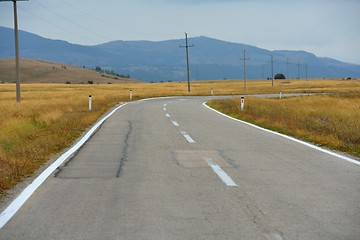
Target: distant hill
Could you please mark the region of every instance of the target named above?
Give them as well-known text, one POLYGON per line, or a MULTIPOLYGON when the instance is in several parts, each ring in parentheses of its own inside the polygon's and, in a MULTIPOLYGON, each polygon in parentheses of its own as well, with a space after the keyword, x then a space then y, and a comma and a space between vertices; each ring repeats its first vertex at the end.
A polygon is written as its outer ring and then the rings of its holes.
MULTIPOLYGON (((104 69, 113 70, 121 74, 128 75, 134 78, 146 81, 177 81, 186 79, 185 49, 178 47, 184 44, 184 39, 161 41, 156 42, 150 41, 115 41, 93 46, 84 46, 73 44, 63 41, 47 39, 24 31, 19 31, 20 43, 20 56, 26 58, 32 58, 64 63, 91 68, 98 66, 104 69)), ((245 50, 249 59, 246 63, 247 79, 254 79, 271 78, 271 55, 273 55, 274 74, 283 73, 288 78, 297 78, 300 73, 300 78, 345 78, 349 77, 360 78, 360 65, 346 63, 328 58, 320 58, 311 53, 303 51, 271 51, 244 44, 227 42, 202 36, 202 37, 189 38, 189 43, 196 45, 189 50, 191 75, 191 80, 202 79, 210 80, 215 79, 243 79, 243 50, 245 50)), ((0 58, 9 58, 14 57, 14 50, 13 29, 0 27, 0 58)))
MULTIPOLYGON (((104 84, 113 83, 120 83, 133 82, 133 79, 124 78, 102 72, 97 72, 94 70, 77 67, 72 65, 38 60, 30 59, 20 59, 20 75, 22 83, 67 83, 78 84, 91 82, 95 84, 100 83, 104 84)), ((12 83, 16 81, 15 63, 14 59, 0 59, 0 83, 12 83)))

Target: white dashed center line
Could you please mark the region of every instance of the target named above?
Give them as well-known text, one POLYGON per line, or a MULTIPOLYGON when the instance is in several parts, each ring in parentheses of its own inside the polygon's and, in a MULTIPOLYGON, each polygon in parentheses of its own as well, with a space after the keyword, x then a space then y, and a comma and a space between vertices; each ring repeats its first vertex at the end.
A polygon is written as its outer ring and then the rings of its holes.
POLYGON ((180 125, 175 121, 171 121, 174 126, 179 127, 180 125))
POLYGON ((237 186, 237 185, 229 176, 226 172, 221 169, 221 167, 216 164, 213 163, 211 158, 204 157, 204 159, 212 169, 218 176, 227 186, 231 186, 232 187, 237 186))
POLYGON ((182 131, 181 132, 181 133, 189 143, 195 143, 195 142, 186 132, 182 131))

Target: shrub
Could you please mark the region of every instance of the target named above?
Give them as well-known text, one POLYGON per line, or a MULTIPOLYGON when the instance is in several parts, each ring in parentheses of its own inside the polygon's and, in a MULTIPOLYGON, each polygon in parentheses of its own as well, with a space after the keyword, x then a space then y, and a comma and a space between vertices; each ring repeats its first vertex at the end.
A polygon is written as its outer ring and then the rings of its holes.
POLYGON ((275 79, 286 79, 285 75, 281 73, 277 73, 274 78, 275 79))

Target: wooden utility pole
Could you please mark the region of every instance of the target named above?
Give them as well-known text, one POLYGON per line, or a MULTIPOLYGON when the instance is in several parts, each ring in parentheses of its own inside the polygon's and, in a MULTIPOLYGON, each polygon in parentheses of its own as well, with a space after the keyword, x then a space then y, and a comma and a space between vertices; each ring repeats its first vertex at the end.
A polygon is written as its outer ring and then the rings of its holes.
POLYGON ((244 54, 243 58, 241 60, 245 61, 244 62, 243 65, 244 63, 244 91, 246 91, 246 60, 249 60, 249 58, 246 58, 246 50, 244 49, 243 55, 244 54))
POLYGON ((273 65, 274 61, 273 60, 273 55, 271 55, 271 67, 272 77, 271 75, 272 82, 272 86, 274 86, 274 80, 273 65))
POLYGON ((188 45, 188 34, 185 32, 186 45, 184 46, 179 46, 182 48, 186 48, 186 54, 187 70, 187 74, 188 88, 188 92, 190 92, 190 73, 189 60, 189 56, 188 49, 189 47, 194 47, 193 43, 191 46, 188 45))
POLYGON ((28 1, 26 0, 0 0, 0 2, 13 2, 14 14, 14 26, 15 38, 15 42, 16 68, 16 101, 19 102, 21 101, 20 88, 20 67, 19 54, 18 35, 18 28, 17 9, 17 1, 28 1))

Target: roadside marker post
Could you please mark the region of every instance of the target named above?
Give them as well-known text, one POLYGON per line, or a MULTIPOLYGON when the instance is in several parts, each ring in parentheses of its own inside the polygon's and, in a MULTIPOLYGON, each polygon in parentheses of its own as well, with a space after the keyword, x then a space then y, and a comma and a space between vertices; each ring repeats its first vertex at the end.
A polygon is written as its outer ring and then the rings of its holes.
POLYGON ((130 89, 130 100, 132 100, 132 89, 130 89))
POLYGON ((282 96, 282 92, 279 93, 279 97, 281 100, 282 96))
POLYGON ((92 109, 92 97, 90 94, 88 100, 89 107, 89 111, 93 110, 92 109))
POLYGON ((241 110, 243 111, 244 110, 245 102, 245 97, 243 96, 241 96, 241 110))
POLYGON ((214 92, 212 88, 211 89, 211 95, 214 95, 214 92))

